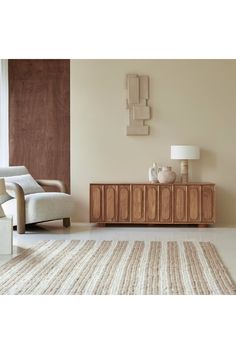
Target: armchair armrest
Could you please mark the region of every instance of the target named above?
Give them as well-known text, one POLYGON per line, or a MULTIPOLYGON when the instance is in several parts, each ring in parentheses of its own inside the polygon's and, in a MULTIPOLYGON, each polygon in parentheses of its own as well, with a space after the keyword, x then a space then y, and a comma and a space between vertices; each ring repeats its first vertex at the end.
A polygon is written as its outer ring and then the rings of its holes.
POLYGON ((19 184, 11 182, 7 182, 5 183, 6 187, 6 191, 13 192, 15 193, 16 202, 17 210, 17 230, 20 234, 25 232, 25 200, 24 193, 23 189, 19 184))
POLYGON ((58 188, 60 192, 64 193, 68 193, 66 186, 64 182, 60 180, 54 180, 40 179, 36 179, 37 183, 42 186, 51 186, 56 187, 58 188))

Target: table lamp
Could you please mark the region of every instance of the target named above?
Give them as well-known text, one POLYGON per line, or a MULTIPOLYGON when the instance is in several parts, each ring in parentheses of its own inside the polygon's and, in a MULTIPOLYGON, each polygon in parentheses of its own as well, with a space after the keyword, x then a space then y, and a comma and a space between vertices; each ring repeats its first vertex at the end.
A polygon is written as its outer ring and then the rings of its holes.
POLYGON ((6 191, 5 182, 4 178, 0 178, 0 218, 5 216, 4 212, 1 206, 1 204, 2 204, 9 199, 9 197, 6 191))
POLYGON ((200 158, 200 150, 198 146, 184 145, 172 145, 171 148, 171 159, 174 159, 181 160, 180 164, 181 182, 184 183, 188 183, 188 160, 195 160, 200 158))

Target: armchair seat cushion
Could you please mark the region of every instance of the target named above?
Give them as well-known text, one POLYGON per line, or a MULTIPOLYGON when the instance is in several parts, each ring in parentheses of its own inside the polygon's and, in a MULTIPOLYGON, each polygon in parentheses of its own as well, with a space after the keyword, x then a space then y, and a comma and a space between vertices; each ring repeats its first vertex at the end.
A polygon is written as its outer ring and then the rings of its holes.
MULTIPOLYGON (((67 194, 63 193, 55 192, 45 192, 41 193, 37 193, 25 195, 26 215, 26 224, 35 223, 43 221, 61 219, 66 218, 71 216, 73 209, 74 204, 71 196, 67 194)), ((2 207, 6 215, 13 215, 13 225, 17 225, 16 214, 16 199, 11 199, 4 203, 2 207)))

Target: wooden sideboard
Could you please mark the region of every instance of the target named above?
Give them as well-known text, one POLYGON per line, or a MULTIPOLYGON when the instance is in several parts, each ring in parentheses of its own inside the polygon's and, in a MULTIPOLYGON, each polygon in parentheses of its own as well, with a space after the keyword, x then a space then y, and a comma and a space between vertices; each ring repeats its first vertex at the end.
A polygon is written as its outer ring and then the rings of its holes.
POLYGON ((153 184, 143 183, 138 184, 90 184, 90 222, 96 223, 109 224, 171 224, 197 224, 200 226, 204 226, 215 223, 215 185, 211 183, 189 183, 183 184, 179 183, 169 184, 153 184))

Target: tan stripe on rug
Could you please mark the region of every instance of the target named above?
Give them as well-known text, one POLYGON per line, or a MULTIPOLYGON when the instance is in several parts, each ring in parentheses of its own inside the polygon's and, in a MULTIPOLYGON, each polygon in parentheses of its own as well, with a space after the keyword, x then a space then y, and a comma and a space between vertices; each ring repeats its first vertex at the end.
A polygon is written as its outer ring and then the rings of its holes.
POLYGON ((126 295, 141 294, 235 294, 235 285, 217 252, 215 246, 209 242, 199 242, 118 241, 77 241, 45 241, 31 248, 0 267, 0 294, 98 294, 126 295))

